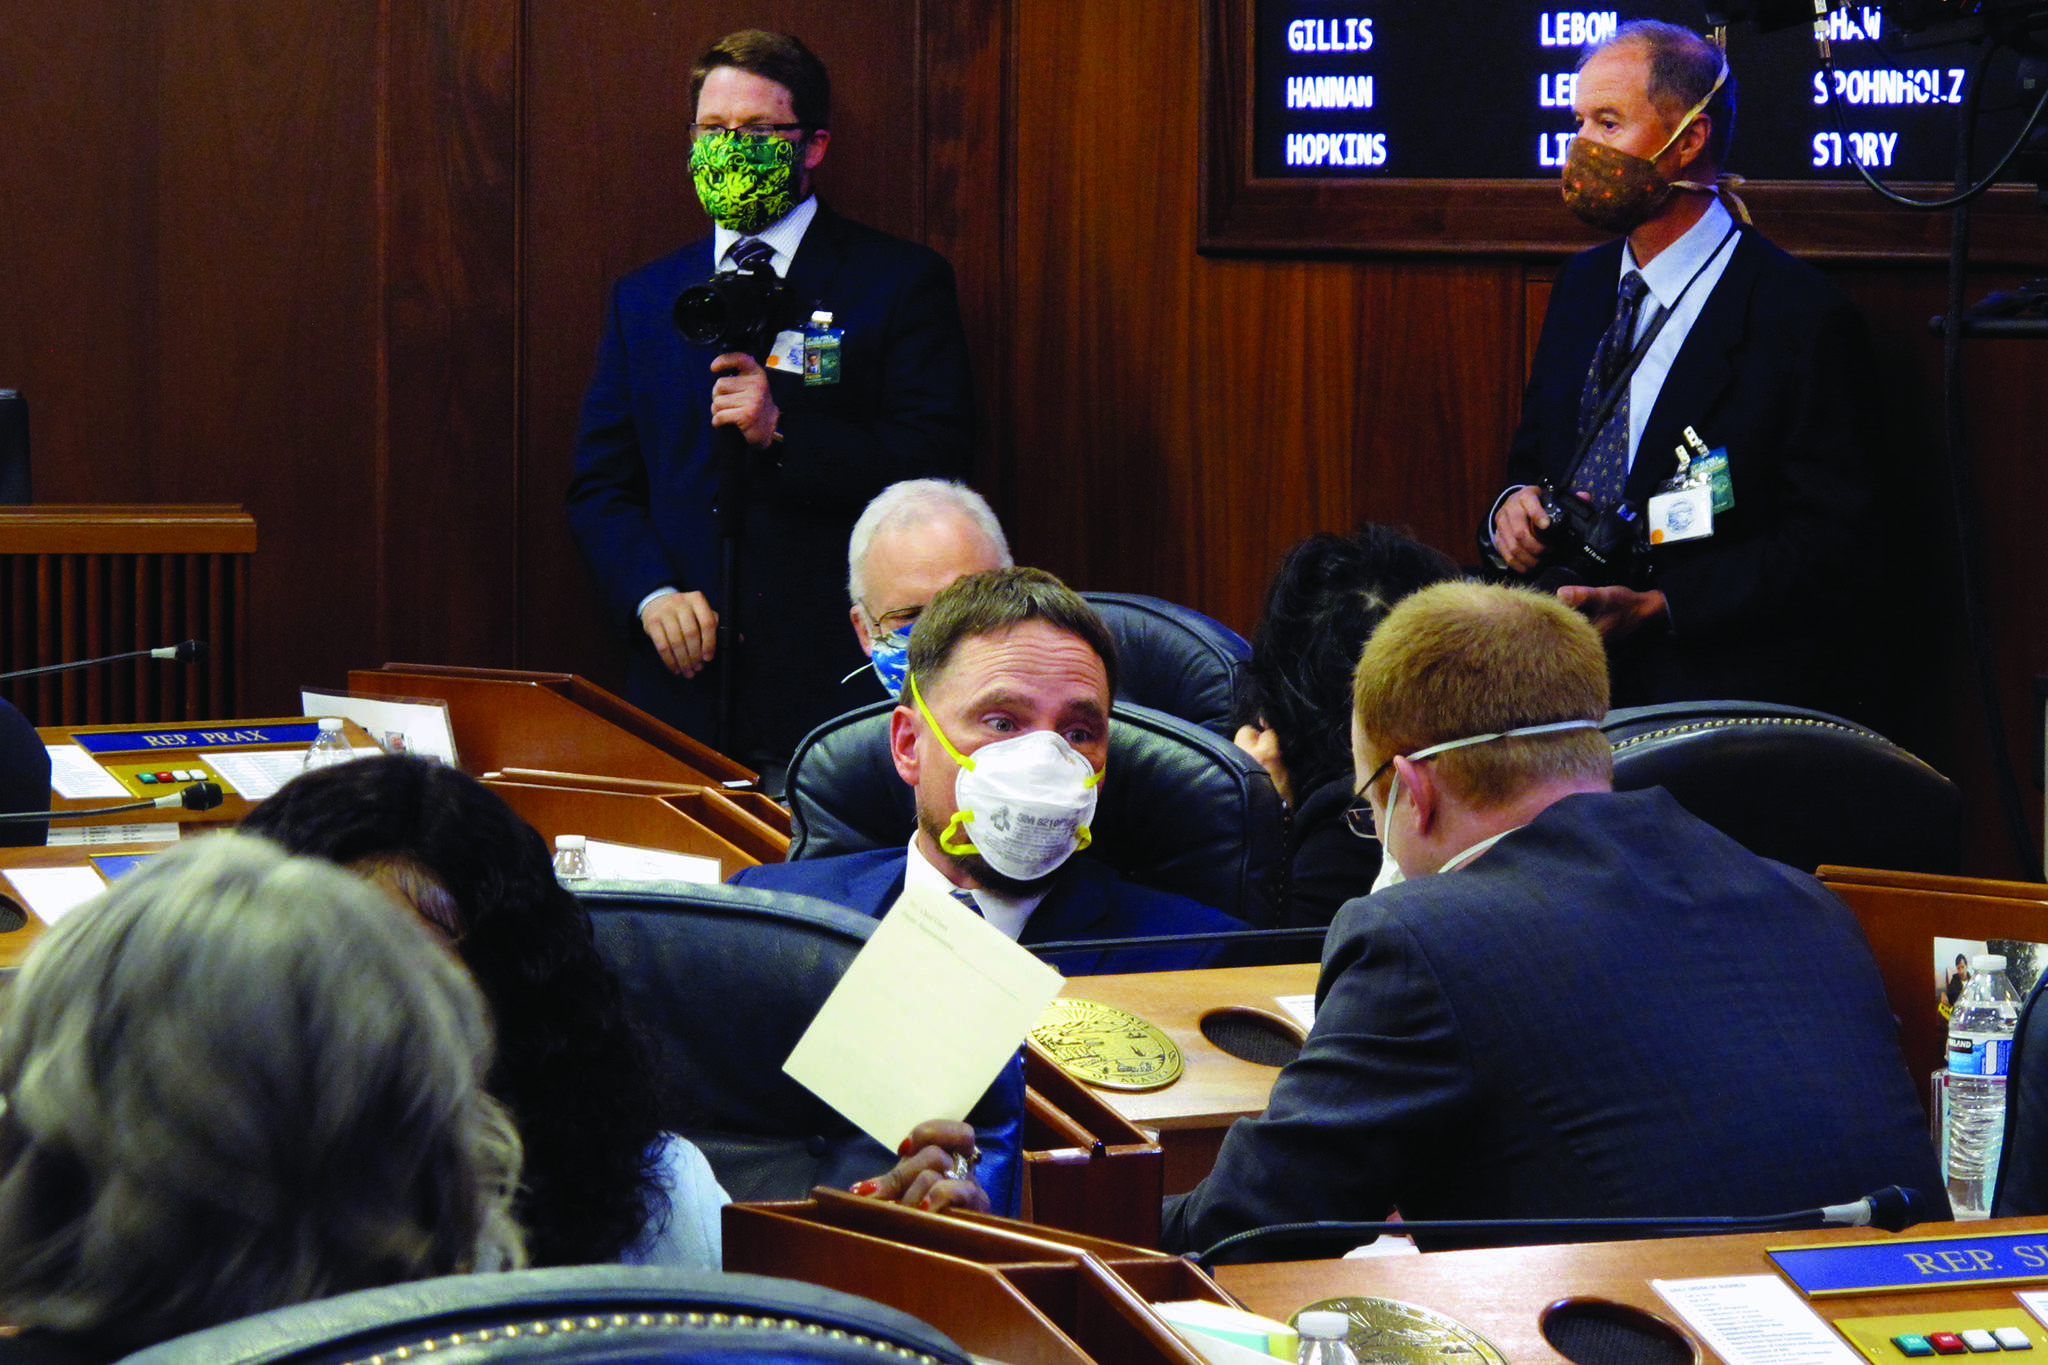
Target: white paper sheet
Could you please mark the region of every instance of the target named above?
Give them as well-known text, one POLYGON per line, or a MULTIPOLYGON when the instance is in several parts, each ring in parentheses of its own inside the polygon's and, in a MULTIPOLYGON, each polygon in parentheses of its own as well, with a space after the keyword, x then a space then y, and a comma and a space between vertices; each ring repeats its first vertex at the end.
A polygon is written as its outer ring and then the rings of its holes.
POLYGON ((1313 993, 1273 997, 1275 1004, 1285 1013, 1299 1022, 1305 1029, 1313 1027, 1315 1010, 1315 997, 1313 993))
POLYGON ((1845 1342, 1786 1282, 1773 1274, 1649 1281, 1651 1286, 1727 1365, 1864 1365, 1862 1356, 1845 1342))
POLYGON ((586 841, 587 875, 594 879, 633 881, 676 881, 715 885, 723 880, 721 864, 716 858, 592 839, 586 841))
POLYGON ((129 796, 127 789, 86 750, 72 743, 46 745, 51 764, 51 788, 58 796, 67 799, 79 799, 129 796))
POLYGON ((88 867, 19 868, 6 871, 6 878, 14 886, 22 903, 47 925, 53 925, 77 906, 96 897, 105 889, 106 883, 95 869, 88 867))
POLYGON ((454 766, 457 760, 447 701, 436 699, 406 700, 302 689, 301 703, 304 714, 313 717, 336 716, 355 722, 387 750, 434 758, 454 766))
MULTIPOLYGON (((265 799, 302 771, 306 751, 303 747, 283 750, 227 750, 202 752, 199 756, 207 761, 215 772, 238 794, 252 802, 265 799)), ((383 751, 373 746, 365 747, 357 746, 350 751, 358 759, 379 755, 383 751)))
POLYGON ((892 1152, 920 1121, 963 1118, 1000 1073, 1063 984, 1062 976, 944 893, 913 885, 891 908, 791 1054, 784 1070, 892 1152))
POLYGON ((145 823, 85 825, 51 824, 46 842, 50 846, 95 846, 173 842, 182 837, 182 825, 169 820, 145 823))

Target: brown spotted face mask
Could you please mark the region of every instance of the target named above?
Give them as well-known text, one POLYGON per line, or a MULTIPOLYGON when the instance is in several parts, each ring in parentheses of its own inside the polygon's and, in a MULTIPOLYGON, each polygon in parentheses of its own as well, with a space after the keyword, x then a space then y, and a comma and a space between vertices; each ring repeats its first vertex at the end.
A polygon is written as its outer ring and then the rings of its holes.
POLYGON ((1562 194, 1568 209, 1590 226, 1613 233, 1628 233, 1650 219, 1677 188, 1714 193, 1714 187, 1690 181, 1670 181, 1656 164, 1701 113, 1728 78, 1726 62, 1710 91, 1679 120, 1673 132, 1649 159, 1578 135, 1571 140, 1562 174, 1562 194))

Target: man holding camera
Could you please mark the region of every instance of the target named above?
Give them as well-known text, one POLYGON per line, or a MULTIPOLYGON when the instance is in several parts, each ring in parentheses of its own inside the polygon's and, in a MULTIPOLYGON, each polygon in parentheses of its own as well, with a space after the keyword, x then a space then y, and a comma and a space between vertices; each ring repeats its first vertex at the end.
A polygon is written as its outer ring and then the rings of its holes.
POLYGON ((839 711, 837 683, 863 661, 846 633, 839 592, 848 535, 864 503, 888 483, 918 476, 964 476, 970 457, 973 407, 952 269, 935 252, 841 218, 812 195, 811 180, 829 145, 829 78, 820 60, 791 35, 744 29, 713 44, 693 70, 692 178, 715 233, 624 276, 613 289, 579 426, 567 511, 611 614, 633 627, 627 698, 691 734, 714 739, 718 671, 737 668, 729 751, 758 767, 780 767, 809 728, 839 711), (708 346, 686 343, 672 317, 679 296, 718 271, 755 272, 781 301, 759 339, 708 346), (739 504, 738 601, 724 580, 715 505, 739 504), (721 486, 718 451, 723 428, 739 433, 747 447, 738 488, 721 486), (813 313, 830 312, 837 363, 820 363, 813 313), (735 612, 737 658, 718 657, 716 630, 721 612, 735 612))
POLYGON ((1534 580, 1586 615, 1606 637, 1616 705, 1736 697, 1852 710, 1840 629, 1872 508, 1879 442, 1869 397, 1872 356, 1863 319, 1826 279, 1736 223, 1717 188, 1734 116, 1734 84, 1719 48, 1678 26, 1639 20, 1582 59, 1573 104, 1579 127, 1563 174, 1566 204, 1587 223, 1626 235, 1569 261, 1552 293, 1509 461, 1510 482, 1481 529, 1481 546, 1497 566, 1534 580))

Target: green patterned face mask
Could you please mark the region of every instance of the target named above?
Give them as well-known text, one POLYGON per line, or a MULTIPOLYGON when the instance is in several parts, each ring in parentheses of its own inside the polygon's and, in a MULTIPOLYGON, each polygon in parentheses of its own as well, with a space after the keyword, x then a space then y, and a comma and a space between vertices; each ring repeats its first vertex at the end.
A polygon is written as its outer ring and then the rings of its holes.
POLYGON ((701 203, 714 222, 740 234, 754 234, 786 215, 796 204, 798 143, 778 136, 751 136, 729 131, 700 137, 691 150, 691 176, 701 203))

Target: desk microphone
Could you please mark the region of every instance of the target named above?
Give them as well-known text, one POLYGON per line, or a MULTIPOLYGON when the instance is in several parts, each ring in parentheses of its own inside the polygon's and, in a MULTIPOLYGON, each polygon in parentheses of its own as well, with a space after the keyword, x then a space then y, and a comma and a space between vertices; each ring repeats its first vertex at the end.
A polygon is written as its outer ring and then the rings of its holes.
POLYGON ((1626 1234, 1646 1238, 1788 1231, 1835 1226, 1872 1226, 1895 1233, 1935 1214, 1920 1191, 1891 1185, 1851 1203, 1778 1214, 1669 1218, 1645 1217, 1436 1220, 1354 1222, 1316 1221, 1254 1228, 1225 1238, 1192 1258, 1205 1271, 1223 1254, 1260 1242, 1317 1242, 1343 1239, 1353 1244, 1384 1233, 1457 1234, 1487 1237, 1528 1233, 1541 1234, 1545 1242, 1571 1242, 1626 1234))
POLYGON ((0 814, 0 822, 49 821, 76 819, 148 809, 162 809, 180 807, 190 810, 209 810, 221 805, 224 799, 224 789, 215 782, 203 781, 185 787, 182 791, 126 804, 85 809, 49 810, 0 814))
POLYGON ((175 645, 132 651, 90 659, 49 665, 0 674, 0 681, 5 681, 75 670, 110 662, 133 658, 146 657, 156 660, 190 663, 205 661, 209 652, 207 642, 189 639, 175 645))

